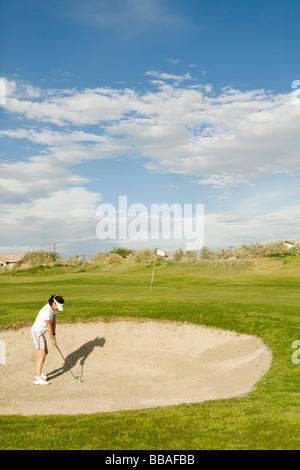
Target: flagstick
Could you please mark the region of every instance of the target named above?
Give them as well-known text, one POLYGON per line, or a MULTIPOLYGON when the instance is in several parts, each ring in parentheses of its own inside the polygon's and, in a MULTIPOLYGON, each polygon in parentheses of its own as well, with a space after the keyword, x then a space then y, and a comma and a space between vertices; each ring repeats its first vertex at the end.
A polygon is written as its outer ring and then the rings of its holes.
POLYGON ((152 287, 154 275, 155 264, 156 260, 156 253, 155 255, 153 268, 152 277, 150 291, 151 293, 152 291, 152 287))

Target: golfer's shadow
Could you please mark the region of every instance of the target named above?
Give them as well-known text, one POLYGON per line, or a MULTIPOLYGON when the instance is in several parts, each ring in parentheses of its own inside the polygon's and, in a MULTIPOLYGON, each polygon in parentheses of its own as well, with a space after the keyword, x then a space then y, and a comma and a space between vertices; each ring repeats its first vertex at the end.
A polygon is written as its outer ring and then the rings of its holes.
POLYGON ((48 373, 48 378, 53 379, 60 376, 69 371, 68 364, 71 369, 79 362, 81 366, 81 371, 80 380, 82 379, 83 373, 83 367, 87 358, 93 351, 95 347, 103 347, 106 341, 102 336, 102 338, 96 337, 95 339, 88 342, 83 345, 75 351, 71 353, 65 357, 66 364, 64 361, 63 366, 48 373))

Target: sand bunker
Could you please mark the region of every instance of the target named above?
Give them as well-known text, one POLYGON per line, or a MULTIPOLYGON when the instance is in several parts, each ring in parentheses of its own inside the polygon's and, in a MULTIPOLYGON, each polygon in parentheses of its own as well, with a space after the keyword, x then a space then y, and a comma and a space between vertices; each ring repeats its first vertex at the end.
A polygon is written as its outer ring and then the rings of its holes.
POLYGON ((188 324, 142 320, 134 321, 120 321, 73 324, 59 324, 57 328, 57 338, 58 344, 67 361, 73 369, 74 374, 82 378, 82 384, 73 379, 57 350, 52 344, 47 334, 48 347, 49 351, 43 372, 51 376, 51 386, 37 386, 32 384, 35 368, 36 352, 31 341, 29 328, 16 331, 0 331, 0 338, 6 345, 6 365, 0 365, 0 414, 40 415, 92 413, 145 408, 199 402, 215 399, 228 398, 242 395, 252 390, 256 383, 267 371, 271 365, 272 353, 259 338, 188 324))

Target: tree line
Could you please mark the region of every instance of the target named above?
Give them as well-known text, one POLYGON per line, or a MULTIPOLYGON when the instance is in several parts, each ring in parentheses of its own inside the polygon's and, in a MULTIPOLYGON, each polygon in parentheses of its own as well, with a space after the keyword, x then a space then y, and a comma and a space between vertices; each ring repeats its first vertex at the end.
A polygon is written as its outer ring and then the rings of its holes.
MULTIPOLYGON (((22 260, 18 265, 24 267, 66 265, 80 266, 85 265, 120 264, 129 260, 138 263, 148 263, 154 261, 155 250, 145 249, 138 251, 131 250, 124 247, 115 247, 108 252, 102 251, 96 252, 89 260, 85 256, 75 255, 66 259, 61 258, 59 254, 49 251, 39 251, 27 252, 24 256, 22 260)), ((283 241, 276 241, 265 244, 257 243, 245 245, 235 249, 231 247, 214 250, 204 245, 200 251, 195 251, 179 249, 175 251, 171 259, 174 261, 204 261, 215 260, 238 259, 245 259, 271 257, 283 258, 290 256, 300 256, 300 245, 296 245, 289 249, 283 241)), ((165 261, 171 258, 157 257, 159 261, 165 261)))

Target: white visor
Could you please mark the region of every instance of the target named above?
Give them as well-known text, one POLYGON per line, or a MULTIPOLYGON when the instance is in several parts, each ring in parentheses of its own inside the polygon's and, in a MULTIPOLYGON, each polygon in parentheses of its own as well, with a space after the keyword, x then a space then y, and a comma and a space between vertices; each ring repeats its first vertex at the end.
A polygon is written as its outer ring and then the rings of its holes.
POLYGON ((54 301, 59 311, 63 311, 63 304, 59 303, 55 298, 54 301))

